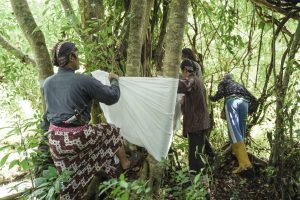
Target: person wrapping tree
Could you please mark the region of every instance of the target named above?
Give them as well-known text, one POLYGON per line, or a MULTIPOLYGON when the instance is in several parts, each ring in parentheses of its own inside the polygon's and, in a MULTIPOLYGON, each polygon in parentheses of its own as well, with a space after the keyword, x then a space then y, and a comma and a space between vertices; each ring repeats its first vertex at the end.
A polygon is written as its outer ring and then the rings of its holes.
POLYGON ((75 70, 79 69, 79 59, 77 49, 74 43, 68 42, 60 42, 55 45, 53 52, 53 64, 59 67, 58 72, 46 79, 43 88, 46 105, 46 116, 50 123, 48 136, 51 156, 59 173, 66 170, 74 172, 69 182, 63 184, 60 194, 60 199, 85 199, 88 185, 99 172, 103 172, 113 177, 117 177, 117 170, 119 166, 118 159, 120 162, 121 166, 124 171, 136 171, 136 166, 140 164, 142 157, 135 154, 128 159, 125 152, 123 141, 118 128, 111 124, 104 123, 98 124, 89 124, 92 99, 110 105, 115 104, 120 99, 120 92, 118 76, 112 73, 108 76, 111 86, 104 85, 99 81, 92 77, 81 74, 76 74, 75 70))
POLYGON ((231 74, 229 73, 224 75, 223 80, 219 83, 217 92, 214 96, 210 96, 211 101, 215 102, 223 98, 226 100, 224 104, 225 108, 225 112, 228 128, 228 132, 233 153, 237 158, 239 166, 233 170, 233 173, 236 174, 241 172, 252 168, 252 165, 249 159, 244 142, 245 140, 246 129, 248 112, 249 102, 257 99, 242 85, 234 81, 231 74))

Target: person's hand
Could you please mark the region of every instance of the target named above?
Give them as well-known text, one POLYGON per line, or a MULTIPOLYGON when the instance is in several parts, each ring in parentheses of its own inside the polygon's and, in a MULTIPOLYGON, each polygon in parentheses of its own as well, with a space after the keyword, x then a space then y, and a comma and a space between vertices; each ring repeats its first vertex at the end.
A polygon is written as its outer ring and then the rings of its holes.
POLYGON ((110 82, 112 79, 117 79, 118 81, 119 76, 113 73, 109 73, 109 74, 108 78, 110 82))

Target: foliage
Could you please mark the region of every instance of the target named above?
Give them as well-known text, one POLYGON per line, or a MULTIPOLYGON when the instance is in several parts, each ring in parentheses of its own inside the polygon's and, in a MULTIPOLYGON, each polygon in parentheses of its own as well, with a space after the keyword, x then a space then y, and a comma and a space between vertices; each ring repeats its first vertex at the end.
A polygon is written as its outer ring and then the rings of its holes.
POLYGON ((63 182, 67 182, 72 174, 72 172, 68 171, 63 171, 61 175, 58 174, 56 168, 53 166, 49 166, 48 169, 43 171, 42 176, 35 179, 34 182, 34 186, 35 186, 32 193, 28 195, 28 199, 38 198, 39 199, 54 200, 57 198, 57 194, 59 194, 63 182))
POLYGON ((123 174, 118 178, 120 179, 111 179, 102 183, 99 188, 100 193, 99 194, 99 195, 106 194, 108 194, 107 195, 105 199, 110 199, 125 200, 134 198, 135 199, 143 199, 147 200, 148 199, 152 199, 150 195, 149 197, 150 189, 147 185, 147 182, 144 182, 140 180, 136 180, 131 182, 126 180, 125 176, 123 174))
POLYGON ((10 129, 3 138, 1 142, 3 146, 1 146, 0 151, 1 153, 5 153, 0 162, 0 167, 4 167, 4 164, 9 164, 9 170, 15 166, 19 166, 22 171, 26 172, 31 169, 34 164, 34 159, 37 152, 33 150, 39 145, 40 130, 34 127, 39 123, 36 119, 29 119, 25 120, 21 119, 19 115, 16 115, 16 121, 11 125, 13 126, 3 128, 2 129, 8 128, 10 129), (8 162, 7 161, 10 155, 17 154, 18 158, 8 162), (11 139, 11 140, 15 142, 7 142, 11 139))
MULTIPOLYGON (((254 8, 251 1, 192 0, 188 20, 189 24, 186 28, 185 46, 190 47, 196 52, 199 60, 202 53, 204 62, 204 79, 208 91, 214 92, 223 72, 233 72, 236 80, 243 83, 258 97, 262 96, 265 87, 266 93, 259 108, 262 112, 249 132, 252 137, 250 141, 252 152, 259 154, 263 148, 265 158, 271 153, 270 147, 274 141, 276 101, 279 97, 275 95, 276 83, 281 69, 285 69, 286 63, 281 66, 282 58, 290 37, 287 33, 281 31, 276 42, 276 52, 274 68, 269 79, 267 79, 267 69, 269 69, 272 52, 271 45, 274 33, 278 26, 274 22, 282 19, 282 15, 273 12, 265 8, 254 8)), ((41 116, 40 106, 41 102, 37 69, 18 60, 8 52, 0 48, 0 98, 1 115, 6 115, 2 121, 11 120, 7 128, 0 128, 0 155, 0 167, 17 168, 26 173, 39 163, 39 159, 47 156, 36 150, 42 135, 38 127, 41 116), (34 111, 33 116, 26 116, 20 105, 20 101, 29 101, 34 111), (11 159, 13 154, 17 154, 18 158, 11 159)), ((105 12, 103 18, 86 21, 90 25, 81 31, 89 37, 84 41, 74 28, 74 24, 66 17, 59 0, 43 1, 34 0, 29 2, 31 10, 37 22, 38 26, 44 33, 49 50, 58 40, 69 40, 75 42, 79 48, 81 63, 84 67, 85 74, 99 68, 109 71, 115 71, 122 75, 126 73, 126 46, 130 14, 126 9, 126 1, 104 1, 105 12)), ((278 166, 270 166, 265 169, 265 173, 270 177, 279 176, 288 187, 299 180, 299 168, 295 167, 299 162, 299 145, 300 126, 299 105, 300 75, 299 66, 294 65, 283 107, 284 121, 281 141, 285 148, 280 149, 283 156, 278 166), (286 174, 291 178, 287 178, 282 174, 278 174, 278 167, 290 169, 286 174)), ((176 185, 162 188, 163 193, 190 199, 194 195, 205 195, 200 178, 196 177, 192 186, 185 186, 189 181, 186 169, 187 140, 175 136, 173 147, 179 154, 179 163, 183 163, 184 170, 178 170, 170 175, 170 180, 174 181, 176 185)), ((30 45, 18 27, 8 0, 3 0, 0 9, 0 34, 30 57, 34 57, 30 45)), ((111 198, 126 198, 133 192, 139 191, 138 196, 147 197, 149 192, 146 183, 137 181, 129 182, 122 176, 118 179, 111 180, 100 186, 101 190, 113 190, 111 198)), ((32 197, 44 197, 50 199, 57 193, 60 183, 69 175, 65 174, 58 176, 52 167, 44 175, 36 180, 36 189, 32 197)), ((149 24, 151 28, 147 34, 150 40, 151 58, 150 71, 154 72, 155 55, 153 49, 158 46, 164 9, 160 3, 156 10, 152 9, 149 24)), ((215 147, 219 150, 228 141, 226 123, 220 119, 219 114, 222 107, 222 103, 210 105, 215 123, 210 138, 215 147)), ((284 27, 293 35, 296 25, 296 20, 289 19, 284 27)), ((81 17, 79 4, 71 0, 77 19, 81 17)), ((299 50, 294 60, 299 62, 299 50)))

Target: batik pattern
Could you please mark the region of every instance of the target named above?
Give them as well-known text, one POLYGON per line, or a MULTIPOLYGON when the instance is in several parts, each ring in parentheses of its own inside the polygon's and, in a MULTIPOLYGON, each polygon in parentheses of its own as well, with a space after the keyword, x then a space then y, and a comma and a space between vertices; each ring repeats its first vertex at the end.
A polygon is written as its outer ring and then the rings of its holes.
POLYGON ((69 182, 63 184, 59 199, 63 200, 84 199, 84 194, 86 191, 88 185, 97 172, 102 171, 111 176, 115 176, 117 171, 118 164, 115 160, 115 154, 122 144, 122 138, 119 134, 119 130, 114 126, 107 124, 98 124, 94 125, 88 125, 71 128, 64 128, 51 125, 50 128, 49 141, 50 151, 56 167, 59 173, 65 170, 74 172, 69 182))

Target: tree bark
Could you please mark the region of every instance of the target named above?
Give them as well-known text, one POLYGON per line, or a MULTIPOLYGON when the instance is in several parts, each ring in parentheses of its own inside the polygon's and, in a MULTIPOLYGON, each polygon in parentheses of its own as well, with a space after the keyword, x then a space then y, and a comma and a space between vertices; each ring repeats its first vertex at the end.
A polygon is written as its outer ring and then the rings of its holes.
MULTIPOLYGON (((163 60, 164 66, 164 76, 167 77, 174 77, 174 78, 178 77, 178 68, 180 61, 181 49, 183 41, 184 29, 186 22, 187 18, 188 4, 188 0, 173 0, 170 5, 170 15, 169 22, 167 26, 166 41, 166 48, 164 62, 163 60)), ((160 187, 164 169, 163 165, 159 164, 150 154, 147 158, 149 169, 149 175, 150 177, 148 181, 154 195, 158 195, 160 187)))
POLYGON ((157 45, 154 52, 155 58, 154 58, 156 66, 156 71, 158 72, 162 72, 162 67, 163 53, 163 47, 165 39, 167 23, 168 18, 169 6, 169 2, 168 0, 164 0, 163 3, 163 16, 162 21, 160 27, 160 33, 157 45))
POLYGON ((21 1, 17 0, 11 0, 11 4, 15 15, 19 25, 30 44, 35 56, 35 58, 39 71, 39 76, 40 80, 43 80, 49 76, 53 74, 53 69, 49 53, 46 45, 44 36, 42 32, 37 25, 33 17, 26 0, 21 1))
MULTIPOLYGON (((78 0, 79 8, 80 8, 81 20, 83 29, 90 28, 94 27, 92 26, 90 26, 92 22, 102 18, 103 18, 104 14, 104 11, 103 0, 78 0)), ((98 28, 95 28, 89 32, 90 34, 93 32, 94 32, 100 28, 101 27, 96 27, 98 28)))
POLYGON ((152 55, 152 37, 151 33, 150 14, 152 12, 150 12, 153 6, 154 2, 154 0, 148 0, 147 3, 146 7, 146 11, 144 15, 143 31, 143 35, 142 33, 144 43, 142 47, 142 76, 146 76, 147 77, 151 76, 151 72, 150 67, 152 55))
POLYGON ((276 88, 276 122, 275 129, 274 142, 271 153, 271 157, 270 160, 273 165, 278 165, 281 157, 281 152, 283 151, 282 147, 284 136, 285 130, 285 126, 284 122, 285 116, 284 112, 285 102, 286 93, 287 91, 290 78, 293 72, 293 67, 295 60, 295 55, 297 52, 299 48, 300 36, 300 21, 298 21, 298 25, 295 33, 293 37, 288 59, 283 77, 278 77, 282 80, 280 81, 278 80, 276 88))
MULTIPOLYGON (((42 88, 43 81, 49 76, 53 75, 53 69, 49 53, 46 44, 44 36, 42 32, 37 25, 33 17, 26 0, 18 1, 20 0, 10 0, 15 15, 19 25, 21 27, 22 31, 28 40, 33 51, 38 70, 40 85, 42 88)), ((45 112, 45 104, 44 99, 42 94, 42 103, 43 109, 45 112)))
POLYGON ((175 0, 171 2, 170 9, 170 14, 169 21, 167 25, 165 56, 163 62, 163 73, 165 77, 178 77, 179 68, 181 51, 183 42, 184 28, 187 20, 188 4, 189 0, 175 0))
POLYGON ((29 57, 29 56, 22 52, 21 50, 14 46, 8 41, 3 37, 0 34, 0 46, 1 46, 7 51, 16 57, 16 58, 20 59, 22 63, 36 65, 36 63, 34 59, 29 57))
POLYGON ((131 3, 131 8, 130 13, 134 15, 130 18, 130 29, 128 41, 127 58, 126 76, 140 76, 141 60, 141 55, 143 40, 144 37, 143 34, 145 20, 145 16, 147 5, 147 1, 145 0, 132 0, 131 3))

